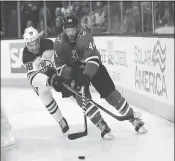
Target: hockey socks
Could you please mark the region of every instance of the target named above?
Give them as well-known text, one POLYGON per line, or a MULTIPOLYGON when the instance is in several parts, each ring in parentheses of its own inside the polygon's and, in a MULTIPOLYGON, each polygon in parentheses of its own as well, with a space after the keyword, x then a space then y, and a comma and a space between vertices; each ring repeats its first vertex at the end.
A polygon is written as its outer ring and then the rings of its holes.
POLYGON ((61 128, 63 133, 66 133, 69 129, 69 128, 68 124, 66 120, 63 116, 55 100, 53 99, 46 107, 49 112, 59 124, 61 128))
POLYGON ((94 124, 100 129, 101 133, 101 137, 104 139, 110 140, 114 138, 115 137, 111 132, 111 130, 107 124, 102 117, 100 112, 97 107, 96 107, 94 103, 90 102, 89 101, 86 105, 86 109, 85 113, 88 118, 89 116, 89 118, 92 122, 94 124))
POLYGON ((122 116, 126 116, 126 115, 128 116, 133 115, 133 110, 126 100, 124 99, 126 98, 122 97, 120 93, 116 90, 112 92, 106 99, 107 102, 111 105, 116 108, 116 109, 122 116))

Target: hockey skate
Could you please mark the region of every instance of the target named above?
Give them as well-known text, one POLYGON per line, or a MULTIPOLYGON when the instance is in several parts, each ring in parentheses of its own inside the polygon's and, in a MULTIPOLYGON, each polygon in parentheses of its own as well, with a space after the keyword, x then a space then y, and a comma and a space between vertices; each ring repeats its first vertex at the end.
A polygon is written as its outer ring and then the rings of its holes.
POLYGON ((107 124, 103 119, 98 125, 99 129, 103 132, 101 132, 101 137, 105 140, 111 140, 115 137, 112 133, 111 130, 107 124))
POLYGON ((65 118, 63 118, 59 123, 60 126, 62 130, 63 134, 64 134, 68 133, 69 129, 69 126, 65 118))
POLYGON ((140 134, 144 134, 148 132, 149 131, 145 128, 144 124, 145 124, 141 119, 141 113, 137 112, 135 112, 134 115, 134 119, 130 120, 130 121, 133 125, 135 129, 135 131, 139 133, 140 134))

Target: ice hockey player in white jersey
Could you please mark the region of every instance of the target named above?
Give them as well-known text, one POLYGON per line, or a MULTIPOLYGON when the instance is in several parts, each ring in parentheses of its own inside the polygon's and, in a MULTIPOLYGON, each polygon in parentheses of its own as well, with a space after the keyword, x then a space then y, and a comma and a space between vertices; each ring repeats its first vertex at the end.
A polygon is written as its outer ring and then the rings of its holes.
POLYGON ((51 92, 51 88, 50 83, 54 81, 52 80, 50 75, 53 75, 53 73, 56 73, 55 65, 54 61, 53 42, 52 40, 44 38, 40 38, 38 34, 37 30, 32 27, 28 27, 30 28, 26 28, 24 33, 25 47, 23 51, 23 57, 22 61, 26 68, 27 72, 27 78, 30 84, 41 99, 44 105, 57 122, 59 123, 63 133, 67 133, 69 129, 69 128, 68 124, 66 120, 63 116, 60 110, 58 105, 53 97, 52 93, 51 92))

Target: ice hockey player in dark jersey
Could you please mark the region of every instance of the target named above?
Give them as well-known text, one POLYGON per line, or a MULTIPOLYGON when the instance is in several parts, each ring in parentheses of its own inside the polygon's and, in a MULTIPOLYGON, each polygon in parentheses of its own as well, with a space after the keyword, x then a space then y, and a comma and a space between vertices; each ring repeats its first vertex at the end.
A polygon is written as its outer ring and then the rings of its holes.
POLYGON ((41 99, 44 105, 49 112, 60 125, 63 133, 67 133, 69 129, 69 127, 66 120, 63 116, 55 100, 52 95, 51 90, 52 86, 54 86, 53 82, 57 82, 50 76, 57 73, 55 68, 54 57, 53 45, 53 41, 48 39, 43 38, 39 38, 39 36, 37 30, 32 27, 28 27, 30 28, 26 28, 24 33, 25 47, 23 51, 23 56, 22 60, 24 65, 25 65, 27 73, 27 78, 30 84, 41 99))
MULTIPOLYGON (((66 79, 73 78, 71 79, 75 80, 76 86, 86 86, 87 92, 90 82, 99 93, 102 99, 103 98, 111 105, 122 115, 130 115, 134 116, 134 119, 128 121, 134 126, 135 131, 139 133, 146 133, 147 129, 144 127, 144 123, 141 119, 140 113, 134 111, 124 97, 117 91, 111 78, 109 75, 107 70, 103 64, 102 65, 100 54, 96 48, 93 37, 88 33, 84 31, 78 31, 78 18, 74 15, 70 14, 65 17, 63 23, 63 27, 64 31, 63 34, 56 38, 54 44, 55 56, 55 60, 56 68, 60 70, 60 75, 66 79)), ((103 134, 103 135, 111 131, 107 124, 106 124, 97 108, 94 104, 89 103, 88 105, 86 114, 96 126, 100 128, 103 134), (101 124, 104 125, 102 129, 101 124)), ((58 88, 62 89, 61 86, 58 88)))

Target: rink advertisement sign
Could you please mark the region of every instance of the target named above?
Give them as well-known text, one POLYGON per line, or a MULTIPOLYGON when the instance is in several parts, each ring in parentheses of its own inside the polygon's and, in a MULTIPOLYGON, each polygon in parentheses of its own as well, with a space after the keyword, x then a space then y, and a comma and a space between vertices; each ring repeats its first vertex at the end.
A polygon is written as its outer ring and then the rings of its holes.
POLYGON ((9 44, 10 50, 10 59, 11 69, 11 73, 25 73, 26 71, 22 61, 22 54, 25 44, 23 42, 15 43, 17 42, 12 42, 9 44))
POLYGON ((122 71, 123 73, 128 66, 127 61, 127 56, 128 52, 126 49, 122 48, 115 48, 116 44, 116 38, 114 37, 105 37, 105 41, 101 41, 100 37, 95 37, 95 43, 99 52, 100 52, 102 62, 106 67, 108 70, 110 75, 115 83, 116 84, 120 84, 124 78, 120 78, 124 76, 124 74, 121 74, 122 71))
POLYGON ((142 39, 142 44, 144 44, 144 46, 139 44, 135 45, 133 49, 134 57, 135 71, 134 76, 134 85, 136 90, 141 91, 148 96, 152 96, 159 100, 171 102, 171 104, 174 104, 174 54, 173 47, 174 49, 172 42, 162 38, 158 39, 154 38, 146 39, 142 39))
POLYGON ((173 39, 161 38, 124 37, 106 37, 102 42, 100 37, 96 37, 95 40, 96 45, 101 55, 102 62, 107 68, 115 84, 130 90, 164 102, 174 104, 174 45, 173 39))
POLYGON ((161 44, 160 40, 157 40, 155 44, 156 45, 151 45, 152 49, 150 48, 143 49, 138 46, 135 46, 134 48, 135 64, 135 87, 140 90, 143 90, 150 93, 167 98, 168 97, 167 92, 167 86, 165 74, 166 68, 166 55, 167 53, 166 44, 161 44))

